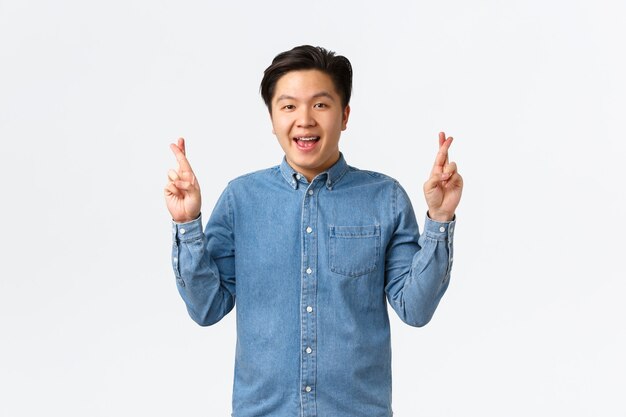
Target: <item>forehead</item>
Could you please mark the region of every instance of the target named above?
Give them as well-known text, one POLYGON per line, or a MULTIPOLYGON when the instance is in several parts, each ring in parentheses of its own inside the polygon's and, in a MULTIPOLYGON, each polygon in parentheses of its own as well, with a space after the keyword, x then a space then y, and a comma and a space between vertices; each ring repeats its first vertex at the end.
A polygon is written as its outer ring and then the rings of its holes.
POLYGON ((296 99, 306 99, 313 96, 317 96, 321 93, 325 93, 335 99, 339 99, 333 80, 329 75, 319 70, 311 69, 313 70, 297 70, 288 72, 279 78, 276 84, 273 99, 275 101, 286 96, 296 99))

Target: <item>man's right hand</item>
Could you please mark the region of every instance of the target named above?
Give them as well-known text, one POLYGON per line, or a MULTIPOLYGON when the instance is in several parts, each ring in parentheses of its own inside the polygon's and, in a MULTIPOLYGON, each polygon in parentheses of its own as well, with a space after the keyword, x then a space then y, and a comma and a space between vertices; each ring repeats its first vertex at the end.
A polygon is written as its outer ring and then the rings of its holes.
POLYGON ((198 182, 186 157, 185 146, 185 142, 183 138, 179 138, 177 144, 171 144, 170 147, 176 157, 178 164, 178 171, 170 170, 168 173, 168 182, 165 188, 165 198, 167 207, 174 221, 181 223, 188 222, 196 219, 200 215, 201 205, 201 194, 198 182))

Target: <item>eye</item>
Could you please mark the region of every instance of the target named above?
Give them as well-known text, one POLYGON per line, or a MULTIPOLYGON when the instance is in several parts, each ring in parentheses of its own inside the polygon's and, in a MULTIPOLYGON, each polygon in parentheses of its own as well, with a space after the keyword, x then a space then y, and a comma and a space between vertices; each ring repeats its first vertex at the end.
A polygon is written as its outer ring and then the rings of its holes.
POLYGON ((284 110, 291 110, 295 109, 295 106, 292 104, 288 104, 284 106, 281 108, 284 110))
POLYGON ((316 108, 327 108, 328 106, 324 103, 317 103, 313 106, 316 108))

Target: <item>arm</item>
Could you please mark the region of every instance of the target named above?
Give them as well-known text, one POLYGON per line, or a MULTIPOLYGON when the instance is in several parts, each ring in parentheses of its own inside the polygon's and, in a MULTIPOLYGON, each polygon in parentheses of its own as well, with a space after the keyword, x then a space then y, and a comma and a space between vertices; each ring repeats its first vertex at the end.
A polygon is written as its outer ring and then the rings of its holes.
POLYGON ((424 192, 429 209, 424 228, 424 233, 420 236, 414 213, 407 195, 401 187, 397 184, 395 201, 396 227, 387 249, 385 288, 389 302, 402 320, 408 324, 415 326, 423 326, 429 322, 448 285, 453 258, 453 236, 455 225, 455 211, 460 199, 463 186, 462 178, 458 173, 454 162, 448 162, 448 151, 453 139, 447 138, 442 131, 439 135, 439 150, 429 179, 424 185, 424 192))
POLYGON ((172 263, 179 292, 186 304, 189 316, 200 325, 209 325, 218 321, 233 308, 235 302, 234 243, 232 231, 232 212, 227 189, 219 200, 203 234, 200 213, 201 200, 199 184, 186 157, 184 140, 180 138, 178 143, 170 146, 177 159, 179 165, 178 170, 169 170, 167 183, 165 190, 166 205, 174 221, 173 228, 172 263))
POLYGON ((190 222, 184 223, 174 223, 173 228, 174 232, 172 262, 176 278, 178 290, 186 305, 190 317, 198 324, 204 326, 214 324, 231 311, 235 303, 235 287, 234 242, 232 230, 232 213, 230 209, 229 192, 228 187, 220 198, 203 233, 201 217, 190 222))
POLYGON ((386 252, 385 291, 389 302, 402 321, 412 326, 424 326, 429 322, 448 286, 452 264, 453 246, 454 220, 449 222, 437 222, 427 217, 423 233, 420 235, 414 213, 407 195, 398 184, 396 194, 397 221, 395 230, 386 252))

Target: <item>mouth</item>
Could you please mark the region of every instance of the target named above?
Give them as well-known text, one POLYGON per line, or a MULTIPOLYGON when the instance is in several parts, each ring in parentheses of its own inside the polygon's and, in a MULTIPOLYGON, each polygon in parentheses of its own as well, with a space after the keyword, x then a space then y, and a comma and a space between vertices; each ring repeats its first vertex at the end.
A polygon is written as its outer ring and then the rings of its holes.
POLYGON ((319 136, 298 136, 293 138, 293 140, 296 144, 299 149, 304 150, 308 150, 313 148, 319 142, 320 138, 319 136))

